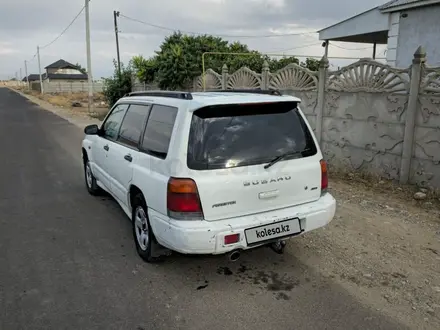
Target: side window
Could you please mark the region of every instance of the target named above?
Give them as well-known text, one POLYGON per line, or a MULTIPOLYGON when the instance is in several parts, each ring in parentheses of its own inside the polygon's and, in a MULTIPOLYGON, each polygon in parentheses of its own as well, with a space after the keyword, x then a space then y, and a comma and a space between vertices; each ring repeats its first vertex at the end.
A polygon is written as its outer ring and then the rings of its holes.
POLYGON ((102 127, 102 136, 109 139, 114 140, 117 138, 118 132, 128 106, 127 104, 120 104, 115 107, 107 118, 105 122, 102 127))
POLYGON ((140 139, 145 123, 145 121, 149 113, 150 105, 143 105, 131 104, 128 109, 123 120, 119 133, 118 139, 117 140, 125 144, 130 146, 137 147, 139 143, 140 139))
POLYGON ((178 108, 160 105, 153 105, 146 127, 142 143, 142 149, 147 152, 161 158, 166 158, 173 129, 177 113, 177 109, 178 108))

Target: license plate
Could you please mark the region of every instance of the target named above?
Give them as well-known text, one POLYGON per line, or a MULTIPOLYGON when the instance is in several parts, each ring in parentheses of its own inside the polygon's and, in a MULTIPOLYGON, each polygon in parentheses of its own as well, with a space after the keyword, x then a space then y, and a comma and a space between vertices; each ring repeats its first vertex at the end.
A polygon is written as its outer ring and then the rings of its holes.
POLYGON ((262 226, 252 228, 245 230, 245 234, 247 242, 247 244, 252 244, 274 239, 279 238, 290 236, 301 233, 301 228, 299 218, 294 218, 296 219, 291 219, 262 226))

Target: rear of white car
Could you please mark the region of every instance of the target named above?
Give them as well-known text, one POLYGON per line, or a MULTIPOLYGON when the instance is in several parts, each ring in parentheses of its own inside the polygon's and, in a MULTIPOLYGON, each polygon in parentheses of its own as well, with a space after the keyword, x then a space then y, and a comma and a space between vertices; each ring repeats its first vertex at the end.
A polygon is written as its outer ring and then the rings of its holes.
MULTIPOLYGON (((167 215, 154 208, 149 208, 149 218, 157 239, 160 244, 182 253, 201 254, 220 254, 232 251, 251 248, 290 237, 324 226, 331 221, 335 213, 335 200, 327 191, 327 168, 318 144, 308 123, 298 106, 298 100, 292 97, 271 96, 263 98, 247 96, 236 103, 233 98, 225 96, 225 102, 218 101, 218 93, 211 93, 217 95, 217 101, 211 104, 195 100, 188 103, 184 118, 175 128, 173 134, 179 134, 173 140, 176 145, 172 147, 181 166, 172 169, 167 189, 167 215)), ((200 93, 199 98, 207 98, 208 94, 200 93)))

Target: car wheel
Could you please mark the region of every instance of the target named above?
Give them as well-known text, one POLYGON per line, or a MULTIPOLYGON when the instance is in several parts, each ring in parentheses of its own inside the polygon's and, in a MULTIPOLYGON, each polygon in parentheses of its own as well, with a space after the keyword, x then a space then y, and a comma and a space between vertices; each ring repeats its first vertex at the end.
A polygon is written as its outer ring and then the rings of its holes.
POLYGON ((97 184, 96 179, 93 174, 91 168, 89 161, 87 160, 84 165, 85 181, 87 190, 91 195, 95 195, 95 196, 99 194, 101 190, 100 188, 97 184))
POLYGON ((137 252, 141 258, 145 261, 150 263, 158 260, 152 256, 152 245, 154 244, 153 240, 154 238, 148 217, 148 210, 146 204, 142 195, 138 194, 134 199, 132 206, 132 221, 133 235, 136 247, 137 252))

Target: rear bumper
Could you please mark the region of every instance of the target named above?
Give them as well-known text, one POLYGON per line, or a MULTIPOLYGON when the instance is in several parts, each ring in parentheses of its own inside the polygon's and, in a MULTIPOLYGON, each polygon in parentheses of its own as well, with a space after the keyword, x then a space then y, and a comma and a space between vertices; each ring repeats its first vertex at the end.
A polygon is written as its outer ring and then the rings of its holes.
POLYGON ((168 248, 175 251, 186 254, 223 254, 238 249, 251 249, 265 243, 248 246, 244 233, 245 229, 273 223, 286 218, 299 218, 302 231, 301 234, 327 225, 334 217, 336 209, 336 202, 332 195, 327 193, 318 200, 314 202, 274 211, 259 214, 209 222, 210 221, 182 221, 174 220, 153 210, 149 209, 149 217, 152 228, 159 243, 168 248), (240 241, 234 244, 224 246, 224 236, 237 233, 240 234, 240 241))

